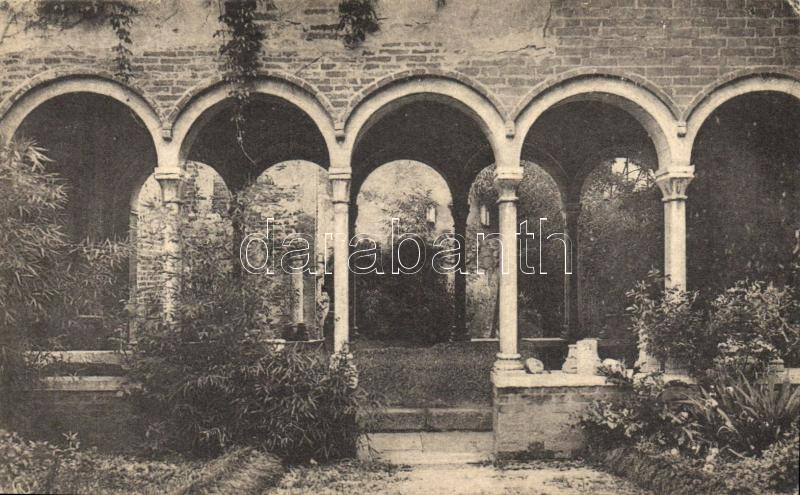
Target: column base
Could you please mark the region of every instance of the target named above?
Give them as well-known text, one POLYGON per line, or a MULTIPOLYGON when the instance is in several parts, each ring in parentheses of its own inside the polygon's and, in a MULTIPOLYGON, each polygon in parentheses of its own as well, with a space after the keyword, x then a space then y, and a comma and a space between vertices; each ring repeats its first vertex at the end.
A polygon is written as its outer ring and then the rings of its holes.
POLYGON ((494 371, 504 372, 513 371, 519 371, 524 370, 524 366, 521 360, 521 355, 517 354, 506 354, 498 353, 493 368, 494 371))

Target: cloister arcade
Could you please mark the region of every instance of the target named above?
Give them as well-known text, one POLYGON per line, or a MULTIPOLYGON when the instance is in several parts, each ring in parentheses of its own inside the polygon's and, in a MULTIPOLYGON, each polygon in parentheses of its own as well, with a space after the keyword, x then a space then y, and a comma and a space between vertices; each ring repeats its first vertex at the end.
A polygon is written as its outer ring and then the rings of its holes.
MULTIPOLYGON (((565 231, 571 241, 573 273, 563 279, 563 324, 569 336, 580 333, 579 276, 581 271, 579 226, 584 182, 598 165, 625 156, 652 170, 663 201, 663 268, 667 286, 682 289, 699 287, 702 283, 724 284, 744 274, 724 244, 730 237, 763 235, 774 227, 789 237, 800 230, 796 213, 800 133, 800 81, 790 76, 770 73, 737 75, 707 87, 688 108, 681 109, 658 90, 617 77, 593 74, 553 81, 533 89, 517 109, 506 109, 483 87, 462 77, 416 76, 393 78, 354 99, 344 113, 337 113, 320 93, 294 78, 265 77, 257 80, 243 130, 232 121, 232 107, 224 84, 203 84, 183 97, 169 114, 163 116, 139 91, 97 75, 64 75, 26 87, 0 103, 0 136, 32 137, 65 167, 57 170, 75 183, 69 209, 76 236, 118 237, 137 230, 140 191, 151 197, 160 185, 160 203, 167 215, 157 241, 167 260, 151 284, 160 290, 166 319, 171 317, 181 282, 180 221, 187 196, 181 185, 192 168, 209 178, 204 187, 223 187, 235 195, 277 165, 286 168, 301 163, 310 171, 288 176, 314 185, 316 193, 330 198, 311 202, 333 212, 316 230, 336 233, 332 246, 333 278, 334 350, 347 352, 351 324, 352 280, 348 269, 349 243, 358 219, 357 197, 372 171, 396 160, 414 160, 434 169, 450 187, 454 233, 466 236, 470 187, 483 169, 494 164, 499 233, 506 239, 515 239, 518 231, 517 188, 523 177, 523 163, 535 164, 551 176, 559 191, 565 231), (693 208, 693 195, 716 198, 713 209, 693 208), (732 224, 723 222, 733 211, 747 213, 732 224), (736 166, 742 156, 753 166, 736 166)), ((518 350, 518 280, 520 276, 517 242, 505 242, 503 252, 510 270, 499 278, 499 345, 495 373, 511 372, 523 369, 518 350)), ((466 277, 457 274, 454 280, 456 333, 465 334, 466 277)), ((789 263, 791 248, 777 243, 758 252, 761 263, 789 263)), ((270 215, 261 199, 252 199, 262 219, 270 215)), ((648 367, 660 366, 641 349, 640 360, 648 367)), ((147 269, 133 262, 133 272, 147 269)), ((148 277, 132 274, 140 283, 148 277)))

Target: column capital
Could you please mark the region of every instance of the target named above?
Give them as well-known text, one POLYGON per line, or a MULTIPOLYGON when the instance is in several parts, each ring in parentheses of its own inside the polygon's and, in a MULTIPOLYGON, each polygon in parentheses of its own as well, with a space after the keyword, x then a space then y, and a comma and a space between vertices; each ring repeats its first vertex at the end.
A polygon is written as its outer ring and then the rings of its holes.
POLYGON ((332 187, 332 196, 331 201, 335 204, 350 204, 350 197, 351 177, 348 170, 348 173, 334 174, 329 173, 329 177, 332 187))
POLYGON ((506 202, 515 202, 519 199, 516 194, 517 188, 523 177, 523 170, 521 166, 516 168, 500 169, 496 169, 494 183, 499 195, 497 202, 498 204, 506 202))
POLYGON ((162 196, 162 202, 166 204, 171 203, 181 203, 183 175, 182 169, 176 168, 163 169, 159 170, 158 168, 154 171, 154 176, 160 185, 162 196))
POLYGON ((681 201, 687 199, 686 192, 688 187, 694 176, 694 166, 685 166, 679 168, 657 171, 655 180, 662 192, 663 197, 662 202, 681 201))

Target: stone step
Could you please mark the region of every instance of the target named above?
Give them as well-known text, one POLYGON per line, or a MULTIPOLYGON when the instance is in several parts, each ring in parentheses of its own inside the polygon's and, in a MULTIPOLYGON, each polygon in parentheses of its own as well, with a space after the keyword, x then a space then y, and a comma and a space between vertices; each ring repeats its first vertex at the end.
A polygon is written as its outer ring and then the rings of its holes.
POLYGON ((442 431, 477 431, 484 432, 492 430, 492 411, 490 407, 480 408, 388 408, 378 419, 372 430, 378 432, 442 431))
POLYGON ((489 432, 418 432, 396 433, 377 433, 369 435, 369 444, 361 447, 359 457, 363 459, 380 460, 399 465, 458 465, 480 463, 492 460, 493 446, 493 434, 489 432))

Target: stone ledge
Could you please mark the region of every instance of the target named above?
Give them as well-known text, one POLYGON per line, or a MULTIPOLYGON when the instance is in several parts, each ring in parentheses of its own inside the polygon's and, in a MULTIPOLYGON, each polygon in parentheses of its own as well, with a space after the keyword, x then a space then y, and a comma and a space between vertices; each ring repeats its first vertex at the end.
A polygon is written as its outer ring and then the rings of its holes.
POLYGON ((120 392, 127 381, 124 377, 112 376, 62 376, 58 377, 45 377, 41 388, 35 390, 48 391, 89 392, 120 392))
POLYGON ((47 351, 39 353, 45 358, 49 358, 59 362, 83 364, 96 364, 119 365, 123 365, 123 354, 117 351, 47 351))
POLYGON ((523 372, 492 372, 492 383, 497 388, 544 388, 567 387, 581 387, 614 386, 611 384, 607 383, 605 376, 589 375, 582 375, 566 373, 559 371, 552 371, 538 374, 530 374, 523 372))

